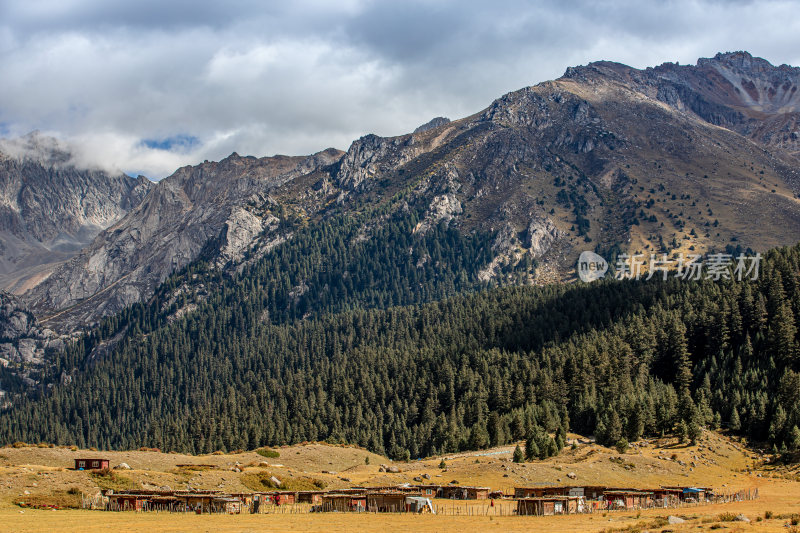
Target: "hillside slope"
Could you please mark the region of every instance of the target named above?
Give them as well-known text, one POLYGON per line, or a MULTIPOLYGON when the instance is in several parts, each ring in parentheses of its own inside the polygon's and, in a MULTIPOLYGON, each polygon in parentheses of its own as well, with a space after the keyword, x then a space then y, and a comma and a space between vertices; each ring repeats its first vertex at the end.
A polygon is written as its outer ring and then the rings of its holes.
MULTIPOLYGON (((0 442, 38 441, 118 448, 149 446, 197 453, 326 439, 354 443, 397 458, 483 448, 528 437, 536 440, 541 456, 551 456, 559 443, 544 434, 568 430, 595 435, 602 444, 677 431, 692 438, 703 426, 728 428, 786 451, 800 449, 798 320, 800 247, 769 252, 758 281, 691 282, 679 279, 500 288, 442 299, 468 272, 463 264, 456 279, 436 278, 435 268, 419 286, 436 288, 435 303, 390 308, 391 301, 406 294, 398 271, 367 269, 338 286, 320 277, 312 287, 328 287, 317 301, 319 291, 293 292, 286 279, 279 289, 262 290, 275 269, 284 276, 301 274, 307 265, 299 261, 296 272, 280 271, 293 250, 289 242, 275 248, 276 263, 268 256, 239 276, 222 278, 213 266, 199 264, 170 279, 154 300, 108 320, 55 361, 53 376, 40 398, 20 396, 0 416, 0 442), (373 297, 386 310, 364 310, 358 302, 373 297), (187 279, 206 287, 204 293, 184 290, 187 279), (317 307, 335 310, 299 321, 317 307)), ((440 233, 433 240, 416 242, 448 262, 462 246, 455 233, 440 233)), ((378 249, 361 250, 381 262, 409 245, 403 240, 382 259, 378 249)), ((331 243, 312 234, 297 242, 319 241, 323 248, 331 243)))

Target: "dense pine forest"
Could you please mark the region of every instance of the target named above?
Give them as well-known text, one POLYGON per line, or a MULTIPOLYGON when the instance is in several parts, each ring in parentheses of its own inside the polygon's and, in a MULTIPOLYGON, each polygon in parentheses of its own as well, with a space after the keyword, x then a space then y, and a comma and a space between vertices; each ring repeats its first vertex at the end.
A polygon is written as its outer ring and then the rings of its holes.
POLYGON ((106 321, 59 357, 49 383, 32 396, 20 395, 0 417, 0 442, 40 441, 106 448, 152 447, 197 453, 318 440, 355 443, 399 459, 498 445, 527 438, 529 455, 550 456, 562 445, 566 430, 595 435, 608 446, 647 435, 678 434, 692 440, 702 427, 722 427, 785 450, 800 448, 800 367, 795 320, 800 314, 800 246, 767 253, 759 281, 603 281, 590 284, 491 287, 478 282, 477 272, 489 259, 490 234, 465 235, 441 225, 422 235, 414 231, 420 216, 412 211, 367 231, 348 217, 297 228, 295 237, 231 277, 201 261, 168 279, 150 303, 134 306, 106 321))

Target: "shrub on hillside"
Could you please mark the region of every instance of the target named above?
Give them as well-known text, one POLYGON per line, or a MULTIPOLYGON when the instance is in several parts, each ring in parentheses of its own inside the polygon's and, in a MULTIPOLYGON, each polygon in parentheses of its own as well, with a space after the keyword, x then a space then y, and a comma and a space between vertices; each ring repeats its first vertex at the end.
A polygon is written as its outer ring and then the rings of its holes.
POLYGON ((278 451, 267 448, 261 448, 256 450, 256 454, 257 453, 262 456, 268 458, 276 458, 280 457, 280 453, 278 451))

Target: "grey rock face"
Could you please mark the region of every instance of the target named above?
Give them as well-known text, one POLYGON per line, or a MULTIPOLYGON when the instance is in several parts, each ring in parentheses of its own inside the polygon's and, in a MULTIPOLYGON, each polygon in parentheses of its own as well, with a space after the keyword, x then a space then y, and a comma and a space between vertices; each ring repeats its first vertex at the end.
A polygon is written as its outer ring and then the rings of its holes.
POLYGON ((439 116, 434 118, 428 122, 416 128, 413 132, 415 134, 424 132, 450 123, 451 122, 449 118, 439 116))
POLYGON ((60 267, 46 280, 25 295, 35 312, 47 315, 69 307, 70 312, 57 314, 51 320, 52 327, 70 329, 70 325, 91 323, 101 317, 115 312, 150 295, 168 275, 194 261, 208 245, 216 250, 214 255, 220 263, 239 260, 262 230, 275 220, 270 214, 264 220, 257 209, 268 203, 269 191, 292 179, 335 162, 341 153, 325 151, 312 156, 291 158, 284 156, 258 159, 234 154, 221 161, 182 168, 154 186, 143 202, 117 223, 103 232, 82 252, 60 267))
POLYGON ((352 190, 359 188, 363 184, 380 173, 396 168, 418 155, 419 151, 415 149, 412 136, 385 138, 370 134, 354 141, 340 162, 339 170, 336 175, 337 184, 343 189, 352 190))
MULTIPOLYGON (((232 211, 228 219, 225 223, 221 237, 221 245, 218 263, 224 264, 230 261, 237 262, 242 259, 244 253, 264 228, 264 225, 261 218, 252 214, 245 209, 240 207, 235 207, 232 211)), ((271 219, 276 220, 273 216, 271 219)))
POLYGON ((526 244, 530 251, 533 257, 539 257, 545 254, 553 242, 561 238, 563 234, 549 219, 543 218, 534 218, 530 223, 527 229, 526 236, 526 244))
POLYGON ((50 271, 53 265, 66 260, 92 241, 99 232, 121 219, 124 215, 140 203, 152 185, 145 177, 134 179, 120 173, 112 175, 102 171, 81 169, 71 162, 70 153, 58 146, 55 140, 34 133, 15 141, 0 141, 0 253, 0 288, 21 292, 33 285, 50 271))
POLYGON ((447 194, 435 196, 430 203, 426 217, 419 225, 416 230, 423 233, 441 221, 449 222, 462 213, 462 206, 456 195, 449 193, 447 194))
MULTIPOLYGON (((64 350, 64 340, 52 331, 41 327, 31 312, 12 295, 0 291, 0 366, 4 367, 8 373, 15 375, 24 385, 31 386, 38 382, 38 374, 49 362, 49 355, 64 350)), ((4 403, 4 398, 8 392, 20 392, 6 383, 0 382, 0 406, 4 403)))

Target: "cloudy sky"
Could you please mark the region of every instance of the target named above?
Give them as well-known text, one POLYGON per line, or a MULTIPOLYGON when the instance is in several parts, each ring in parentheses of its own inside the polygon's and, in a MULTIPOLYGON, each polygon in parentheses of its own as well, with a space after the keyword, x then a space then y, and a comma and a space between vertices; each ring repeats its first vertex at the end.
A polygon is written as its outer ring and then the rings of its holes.
POLYGON ((270 2, 262 0, 0 0, 0 137, 11 138, 37 129, 73 145, 81 160, 159 179, 181 165, 222 158, 235 151, 243 155, 307 154, 332 146, 343 149, 364 133, 397 136, 440 114, 454 119, 476 112, 504 93, 562 75, 566 67, 606 58, 642 68, 670 61, 691 63, 720 51, 747 50, 774 63, 800 64, 800 21, 796 2, 572 0, 529 2, 508 1, 436 0, 425 1, 309 0, 270 2))

